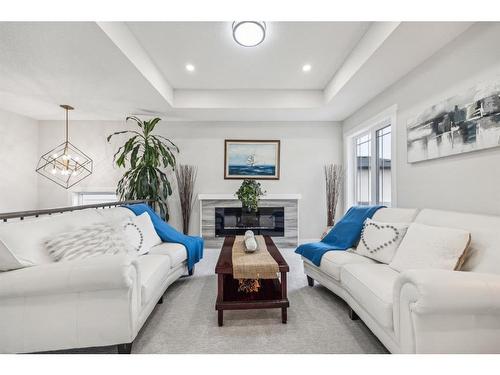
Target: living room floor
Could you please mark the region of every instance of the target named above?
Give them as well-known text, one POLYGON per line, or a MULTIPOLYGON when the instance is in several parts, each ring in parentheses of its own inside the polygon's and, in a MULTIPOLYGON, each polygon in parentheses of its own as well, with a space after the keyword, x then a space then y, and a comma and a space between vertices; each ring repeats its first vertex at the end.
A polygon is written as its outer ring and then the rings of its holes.
MULTIPOLYGON (((216 278, 214 270, 220 250, 206 249, 204 258, 196 267, 195 276, 180 279, 167 289, 162 306, 158 304, 134 342, 132 353, 388 353, 385 348, 364 324, 361 320, 353 321, 348 318, 348 307, 345 302, 327 289, 316 283, 314 288, 308 287, 300 256, 296 255, 291 248, 282 252, 290 267, 288 296, 290 301, 287 324, 281 324, 280 309, 241 311, 224 311, 224 327, 217 326, 217 315, 214 307, 216 295, 216 278)), ((63 351, 58 353, 116 353, 116 346, 92 348, 63 351)))

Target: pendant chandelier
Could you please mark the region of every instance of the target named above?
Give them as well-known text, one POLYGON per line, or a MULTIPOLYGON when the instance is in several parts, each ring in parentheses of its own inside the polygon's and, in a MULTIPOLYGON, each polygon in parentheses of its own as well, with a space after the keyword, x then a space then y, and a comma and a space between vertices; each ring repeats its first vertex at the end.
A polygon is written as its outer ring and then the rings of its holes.
POLYGON ((68 128, 69 124, 68 119, 68 111, 75 109, 68 105, 60 105, 65 111, 65 141, 40 157, 36 171, 38 173, 66 189, 68 189, 92 174, 93 164, 93 160, 75 146, 69 142, 68 128))

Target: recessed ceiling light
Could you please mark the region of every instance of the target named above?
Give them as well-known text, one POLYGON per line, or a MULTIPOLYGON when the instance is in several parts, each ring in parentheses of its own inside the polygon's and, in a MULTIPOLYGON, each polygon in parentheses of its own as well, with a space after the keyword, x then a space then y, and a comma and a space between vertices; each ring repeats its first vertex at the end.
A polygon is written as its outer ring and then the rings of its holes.
POLYGON ((311 71, 311 67, 312 68, 310 64, 304 64, 302 68, 303 72, 307 72, 311 71))
POLYGON ((195 70, 195 66, 191 64, 186 64, 185 68, 186 68, 187 71, 192 72, 195 70))
POLYGON ((232 25, 233 37, 236 42, 240 45, 246 47, 252 47, 256 46, 260 44, 264 41, 266 34, 266 26, 265 22, 261 21, 234 21, 232 25))

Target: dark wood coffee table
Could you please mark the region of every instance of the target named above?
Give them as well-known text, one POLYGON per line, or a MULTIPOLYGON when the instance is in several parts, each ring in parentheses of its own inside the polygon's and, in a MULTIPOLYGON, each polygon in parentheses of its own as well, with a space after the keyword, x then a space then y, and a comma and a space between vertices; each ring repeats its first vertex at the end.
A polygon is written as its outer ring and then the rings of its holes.
POLYGON ((259 291, 254 293, 248 293, 238 292, 238 280, 233 278, 232 255, 232 247, 236 236, 229 236, 225 238, 219 258, 214 272, 218 275, 218 293, 215 308, 218 312, 218 322, 219 326, 223 326, 223 310, 230 310, 259 309, 277 308, 281 308, 282 316, 282 323, 286 325, 287 319, 287 309, 289 306, 289 301, 287 297, 287 273, 290 268, 274 243, 271 237, 264 236, 267 247, 269 252, 279 266, 280 279, 260 279, 261 287, 259 291))

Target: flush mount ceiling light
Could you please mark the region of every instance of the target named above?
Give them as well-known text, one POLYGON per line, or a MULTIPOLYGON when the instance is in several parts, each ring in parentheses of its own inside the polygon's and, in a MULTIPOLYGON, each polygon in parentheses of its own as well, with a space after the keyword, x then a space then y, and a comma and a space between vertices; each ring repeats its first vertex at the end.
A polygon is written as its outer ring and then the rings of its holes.
POLYGON ((232 31, 234 40, 240 45, 246 47, 254 47, 262 43, 266 36, 266 23, 262 21, 234 21, 232 25, 232 31))
POLYGON ((59 185, 67 189, 76 184, 85 178, 92 174, 93 163, 91 158, 69 142, 68 129, 68 111, 75 109, 68 105, 59 105, 66 111, 66 137, 65 141, 40 157, 36 171, 38 173, 59 185))
POLYGON ((195 66, 192 64, 187 63, 185 67, 187 71, 192 72, 195 70, 195 66))

